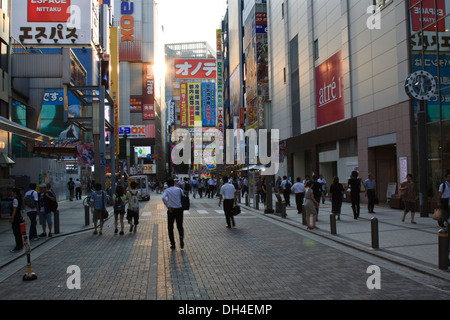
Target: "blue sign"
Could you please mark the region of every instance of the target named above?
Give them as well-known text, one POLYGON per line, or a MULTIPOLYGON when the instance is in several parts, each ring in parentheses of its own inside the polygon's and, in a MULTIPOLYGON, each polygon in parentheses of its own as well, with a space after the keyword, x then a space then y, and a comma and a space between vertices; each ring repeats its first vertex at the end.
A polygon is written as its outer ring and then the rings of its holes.
POLYGON ((216 126, 216 114, 215 91, 215 83, 202 83, 202 126, 216 126))

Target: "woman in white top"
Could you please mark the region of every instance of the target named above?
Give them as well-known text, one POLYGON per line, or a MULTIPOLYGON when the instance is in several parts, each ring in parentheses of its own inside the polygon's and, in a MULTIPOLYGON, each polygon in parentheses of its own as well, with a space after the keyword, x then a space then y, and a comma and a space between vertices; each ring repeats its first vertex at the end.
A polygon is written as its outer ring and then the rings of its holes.
POLYGON ((305 204, 304 204, 306 212, 307 224, 307 228, 308 230, 315 229, 319 229, 316 225, 317 216, 317 212, 316 208, 319 206, 319 202, 315 200, 314 196, 313 187, 315 182, 313 181, 309 181, 306 186, 307 188, 305 194, 305 204), (310 222, 310 217, 311 213, 313 216, 313 224, 311 227, 310 222))

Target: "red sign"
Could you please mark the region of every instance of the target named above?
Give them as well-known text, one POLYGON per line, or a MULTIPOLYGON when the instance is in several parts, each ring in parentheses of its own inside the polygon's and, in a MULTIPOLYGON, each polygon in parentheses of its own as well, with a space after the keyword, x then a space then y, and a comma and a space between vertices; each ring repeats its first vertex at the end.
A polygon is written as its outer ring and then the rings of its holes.
POLYGON ((445 1, 437 1, 437 9, 435 6, 435 0, 423 0, 420 4, 420 0, 411 0, 411 15, 412 27, 413 31, 419 31, 423 26, 425 31, 436 31, 435 27, 436 21, 436 16, 437 14, 437 19, 441 19, 438 23, 437 21, 438 32, 445 32, 445 19, 442 19, 445 15, 445 1))
POLYGON ((216 59, 175 59, 174 65, 175 67, 175 79, 216 79, 216 59))
POLYGON ((187 127, 188 125, 188 115, 187 96, 187 83, 181 83, 180 86, 180 107, 181 123, 181 127, 187 127))
POLYGON ((317 128, 340 120, 345 117, 344 98, 344 86, 343 77, 342 56, 342 52, 339 51, 327 60, 317 67, 315 69, 316 100, 317 116, 317 128))
POLYGON ((153 65, 150 63, 143 63, 143 95, 142 104, 143 120, 155 120, 154 99, 154 86, 153 65))
POLYGON ((67 22, 70 18, 70 0, 28 0, 28 16, 27 18, 28 22, 67 22))

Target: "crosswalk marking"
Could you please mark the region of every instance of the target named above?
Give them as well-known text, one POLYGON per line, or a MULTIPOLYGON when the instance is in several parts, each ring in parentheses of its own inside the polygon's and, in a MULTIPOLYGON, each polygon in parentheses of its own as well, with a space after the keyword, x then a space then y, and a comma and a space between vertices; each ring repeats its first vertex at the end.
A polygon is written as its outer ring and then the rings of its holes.
POLYGON ((143 211, 142 216, 151 216, 152 214, 152 212, 144 212, 143 211))
POLYGON ((207 210, 198 210, 196 211, 200 214, 209 214, 207 210))

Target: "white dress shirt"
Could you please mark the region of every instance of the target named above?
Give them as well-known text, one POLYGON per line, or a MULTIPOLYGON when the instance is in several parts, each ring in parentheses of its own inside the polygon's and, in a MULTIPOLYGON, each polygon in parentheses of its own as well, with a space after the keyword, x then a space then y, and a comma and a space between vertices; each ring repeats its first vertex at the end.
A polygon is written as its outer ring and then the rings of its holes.
POLYGON ((167 208, 180 208, 182 207, 181 198, 182 194, 184 193, 183 190, 178 187, 173 186, 169 188, 168 188, 163 192, 162 199, 167 208))
POLYGON ((223 197, 223 199, 234 199, 236 190, 233 184, 229 183, 227 183, 223 185, 220 190, 220 195, 224 196, 223 197))

